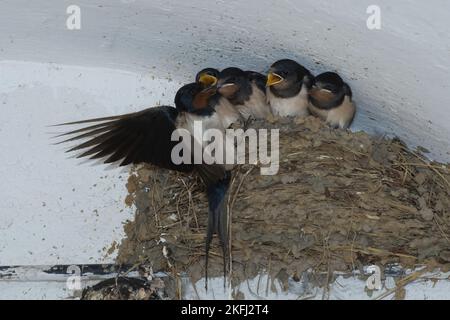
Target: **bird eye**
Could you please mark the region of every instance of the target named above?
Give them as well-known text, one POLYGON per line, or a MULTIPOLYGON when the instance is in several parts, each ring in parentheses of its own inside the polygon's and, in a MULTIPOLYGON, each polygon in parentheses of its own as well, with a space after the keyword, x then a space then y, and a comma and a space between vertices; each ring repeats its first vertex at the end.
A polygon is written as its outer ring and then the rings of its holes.
POLYGON ((228 77, 227 83, 235 83, 236 82, 236 78, 234 77, 230 77, 229 79, 228 77))

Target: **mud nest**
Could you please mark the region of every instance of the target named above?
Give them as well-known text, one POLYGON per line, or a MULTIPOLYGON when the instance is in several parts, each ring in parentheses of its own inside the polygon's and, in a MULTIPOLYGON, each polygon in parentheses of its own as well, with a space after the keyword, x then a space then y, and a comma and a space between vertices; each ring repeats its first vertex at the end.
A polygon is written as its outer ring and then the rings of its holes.
POLYGON ((145 278, 115 277, 117 278, 112 278, 102 281, 91 287, 89 287, 83 290, 81 298, 83 300, 161 300, 164 298, 161 292, 165 287, 164 283, 161 279, 157 279, 150 281, 145 278))
MULTIPOLYGON (((450 169, 448 165, 427 161, 419 151, 409 151, 400 140, 369 136, 368 133, 329 129, 316 118, 310 117, 289 122, 271 119, 267 122, 252 123, 252 127, 280 128, 280 170, 275 176, 262 176, 257 165, 239 165, 233 171, 228 203, 229 215, 231 219, 231 249, 232 267, 230 273, 233 285, 256 276, 261 272, 268 272, 273 279, 280 279, 287 289, 288 278, 299 279, 303 271, 332 274, 336 271, 349 272, 374 263, 382 267, 394 263, 409 268, 424 265, 446 271, 450 265, 450 169)), ((117 262, 127 264, 151 264, 154 270, 165 270, 176 276, 185 271, 194 282, 204 275, 204 249, 207 215, 207 203, 203 185, 199 178, 146 166, 134 167, 127 183, 129 194, 125 202, 136 207, 135 219, 126 223, 125 230, 127 236, 120 245, 117 262)), ((221 250, 215 238, 210 255, 210 275, 222 276, 221 250)))

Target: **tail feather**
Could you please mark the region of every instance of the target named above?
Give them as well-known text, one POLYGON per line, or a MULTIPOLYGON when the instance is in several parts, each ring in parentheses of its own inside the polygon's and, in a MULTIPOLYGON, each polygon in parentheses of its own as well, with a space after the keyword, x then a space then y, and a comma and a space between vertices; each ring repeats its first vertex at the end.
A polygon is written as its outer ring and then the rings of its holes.
POLYGON ((205 287, 207 291, 208 275, 208 265, 209 251, 213 236, 213 234, 217 234, 222 248, 223 255, 224 287, 225 285, 227 259, 229 235, 228 228, 227 203, 227 195, 230 182, 231 174, 227 171, 225 178, 214 184, 208 186, 207 191, 209 206, 208 223, 205 248, 205 287))
POLYGON ((195 166, 195 168, 200 177, 205 184, 208 188, 211 186, 218 184, 223 180, 228 178, 228 174, 223 165, 217 164, 200 164, 202 165, 195 166))

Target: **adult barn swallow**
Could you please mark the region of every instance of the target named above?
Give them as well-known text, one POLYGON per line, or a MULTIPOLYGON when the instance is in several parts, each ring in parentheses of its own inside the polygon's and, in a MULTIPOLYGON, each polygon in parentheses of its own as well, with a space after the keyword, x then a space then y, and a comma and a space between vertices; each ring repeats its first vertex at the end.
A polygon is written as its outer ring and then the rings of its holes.
POLYGON ((308 106, 308 90, 310 89, 313 77, 307 69, 296 62, 288 59, 284 59, 276 62, 271 66, 267 77, 266 90, 267 99, 273 114, 283 117, 294 116, 305 116, 309 115, 308 106))
POLYGON ((83 139, 89 139, 71 148, 67 152, 82 151, 76 158, 87 157, 94 159, 101 159, 105 158, 104 163, 114 163, 120 161, 119 166, 142 163, 148 163, 159 167, 182 172, 197 172, 206 186, 209 206, 208 223, 205 248, 206 252, 206 264, 205 271, 207 279, 207 268, 209 248, 214 233, 218 234, 224 256, 224 276, 226 271, 226 257, 228 241, 227 213, 225 200, 229 184, 230 175, 221 164, 191 164, 186 163, 176 164, 171 159, 172 149, 180 142, 171 140, 172 133, 177 129, 182 128, 188 130, 193 137, 193 122, 201 119, 204 129, 214 128, 224 130, 215 109, 217 102, 216 88, 212 86, 205 87, 198 83, 191 83, 180 88, 176 94, 175 101, 176 108, 169 106, 159 106, 132 113, 115 116, 64 123, 56 126, 66 125, 93 124, 56 136, 59 137, 64 136, 69 138, 58 143, 77 141, 83 139))
POLYGON ((344 82, 342 78, 337 74, 333 72, 326 72, 315 77, 313 86, 309 94, 310 98, 309 109, 312 114, 319 117, 332 127, 345 129, 349 127, 355 115, 356 108, 352 100, 352 91, 348 84, 344 82))

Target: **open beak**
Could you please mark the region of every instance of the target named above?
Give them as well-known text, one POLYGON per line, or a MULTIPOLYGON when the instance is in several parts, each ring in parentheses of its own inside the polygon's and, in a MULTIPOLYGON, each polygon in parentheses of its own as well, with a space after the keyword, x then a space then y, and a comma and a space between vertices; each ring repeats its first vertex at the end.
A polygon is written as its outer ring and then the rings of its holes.
POLYGON ((204 73, 205 74, 201 74, 198 80, 203 86, 205 88, 207 88, 212 87, 216 85, 218 80, 217 78, 211 75, 204 73))
POLYGON ((277 74, 272 72, 270 72, 267 77, 267 79, 266 86, 269 87, 279 83, 283 81, 284 79, 284 78, 277 74))

